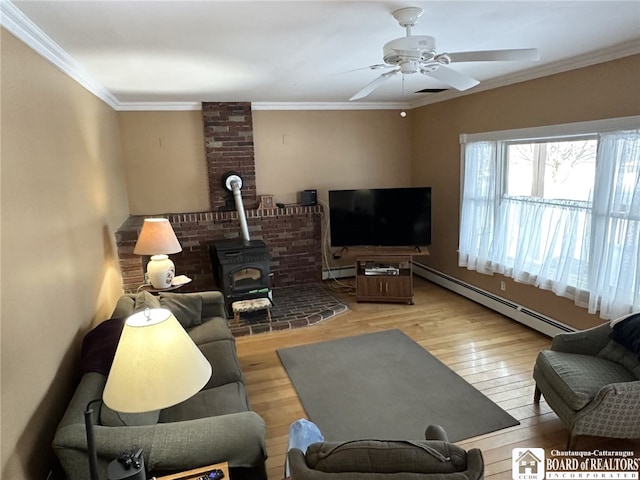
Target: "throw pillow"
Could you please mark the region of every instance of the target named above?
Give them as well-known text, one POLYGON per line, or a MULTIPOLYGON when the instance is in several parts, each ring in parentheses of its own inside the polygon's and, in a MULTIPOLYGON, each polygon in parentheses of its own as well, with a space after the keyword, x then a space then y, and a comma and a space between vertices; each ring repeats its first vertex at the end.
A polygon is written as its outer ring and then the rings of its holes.
POLYGON ((640 313, 635 314, 627 317, 622 321, 615 323, 610 337, 615 341, 629 350, 640 360, 640 313))
POLYGON ((610 339, 607 344, 597 355, 599 357, 621 365, 631 371, 640 379, 640 361, 632 351, 612 339, 610 339))
POLYGON ((159 298, 160 307, 167 309, 172 312, 177 319, 185 329, 193 327, 202 324, 202 296, 195 294, 184 294, 165 292, 161 292, 159 298))
POLYGON ((89 372, 97 372, 107 376, 110 370, 125 321, 125 318, 114 318, 106 320, 87 333, 84 338, 82 344, 79 367, 81 376, 89 372))
POLYGON ((159 298, 146 291, 141 291, 136 295, 135 300, 134 310, 132 313, 143 311, 147 308, 161 308, 159 298))
POLYGON ((613 328, 616 324, 620 323, 629 318, 640 314, 640 313, 635 312, 633 313, 627 314, 617 318, 610 321, 609 325, 613 328))

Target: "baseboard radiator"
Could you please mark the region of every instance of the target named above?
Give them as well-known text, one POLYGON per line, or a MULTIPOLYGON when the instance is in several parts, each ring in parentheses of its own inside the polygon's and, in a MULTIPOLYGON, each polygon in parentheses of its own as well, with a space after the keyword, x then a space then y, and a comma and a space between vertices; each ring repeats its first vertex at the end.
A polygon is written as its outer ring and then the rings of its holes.
POLYGON ((355 266, 351 266, 339 267, 335 267, 328 269, 324 269, 322 273, 322 279, 324 280, 337 279, 342 278, 355 277, 356 273, 355 266))
POLYGON ((417 275, 463 296, 475 302, 483 305, 514 320, 551 337, 559 333, 576 331, 574 329, 558 321, 491 293, 419 263, 413 262, 413 272, 417 275))

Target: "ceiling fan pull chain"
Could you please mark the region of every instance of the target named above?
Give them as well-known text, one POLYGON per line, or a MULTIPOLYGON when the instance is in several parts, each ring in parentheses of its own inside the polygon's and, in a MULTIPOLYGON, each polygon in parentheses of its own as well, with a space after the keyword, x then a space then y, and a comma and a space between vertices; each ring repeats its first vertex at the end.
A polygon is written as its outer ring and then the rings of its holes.
MULTIPOLYGON (((402 77, 402 94, 401 96, 403 105, 405 102, 405 75, 403 72, 402 77)), ((403 108, 400 113, 400 116, 404 118, 407 115, 405 110, 403 108)))

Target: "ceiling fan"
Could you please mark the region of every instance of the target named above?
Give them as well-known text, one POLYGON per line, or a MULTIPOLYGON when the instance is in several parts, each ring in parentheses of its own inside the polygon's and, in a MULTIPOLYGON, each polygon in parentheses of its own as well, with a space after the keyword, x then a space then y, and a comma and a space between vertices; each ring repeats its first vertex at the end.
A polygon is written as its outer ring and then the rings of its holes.
POLYGON ((368 68, 372 70, 387 68, 395 68, 382 74, 351 97, 350 101, 361 99, 369 95, 384 82, 398 73, 407 74, 420 73, 434 78, 460 91, 466 90, 478 85, 479 81, 465 74, 452 69, 447 66, 452 63, 463 62, 498 61, 535 61, 539 59, 539 51, 534 48, 527 49, 493 50, 446 53, 437 53, 436 49, 435 38, 427 35, 412 35, 411 30, 424 11, 418 7, 407 7, 396 10, 392 14, 401 27, 405 28, 407 36, 388 41, 383 48, 383 64, 372 65, 368 68))

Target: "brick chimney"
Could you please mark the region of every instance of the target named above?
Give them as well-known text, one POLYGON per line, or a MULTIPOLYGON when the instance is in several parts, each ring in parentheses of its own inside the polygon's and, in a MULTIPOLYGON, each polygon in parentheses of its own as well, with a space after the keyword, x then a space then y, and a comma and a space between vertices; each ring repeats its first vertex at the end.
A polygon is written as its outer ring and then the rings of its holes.
POLYGON ((202 102, 207 169, 208 173, 210 206, 212 211, 231 210, 235 208, 232 195, 223 185, 223 179, 225 174, 232 171, 238 173, 243 180, 242 193, 243 200, 247 209, 255 208, 257 204, 253 132, 251 102, 202 102))

